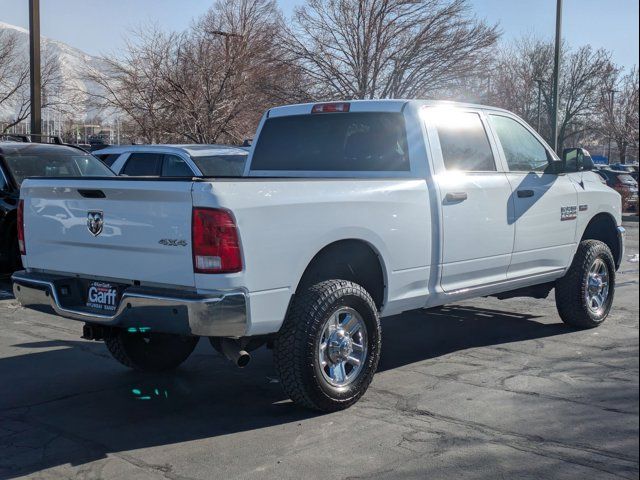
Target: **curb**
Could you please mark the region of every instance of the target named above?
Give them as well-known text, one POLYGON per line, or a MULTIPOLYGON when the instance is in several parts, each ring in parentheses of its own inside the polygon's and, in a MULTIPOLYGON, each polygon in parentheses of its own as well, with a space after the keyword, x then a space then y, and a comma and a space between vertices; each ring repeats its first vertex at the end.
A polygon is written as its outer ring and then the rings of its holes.
POLYGON ((626 222, 638 223, 639 221, 639 216, 637 215, 623 215, 622 218, 623 221, 626 222))

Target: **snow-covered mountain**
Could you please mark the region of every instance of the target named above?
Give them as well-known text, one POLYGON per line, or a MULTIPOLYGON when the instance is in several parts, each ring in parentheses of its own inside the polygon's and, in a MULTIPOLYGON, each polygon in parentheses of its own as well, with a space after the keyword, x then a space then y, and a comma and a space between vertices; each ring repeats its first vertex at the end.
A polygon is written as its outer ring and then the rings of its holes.
MULTIPOLYGON (((63 81, 64 89, 75 92, 92 92, 96 90, 96 86, 82 78, 83 74, 90 69, 101 70, 102 62, 100 58, 92 56, 79 49, 70 46, 62 42, 42 37, 41 46, 42 57, 50 56, 57 61, 63 81)), ((29 31, 23 28, 0 22, 0 32, 17 37, 18 41, 18 56, 25 65, 29 65, 29 31)), ((79 109, 75 116, 79 118, 90 116, 97 113, 83 105, 83 95, 80 95, 79 101, 75 101, 74 105, 79 109)), ((1 104, 0 109, 0 120, 14 115, 13 106, 1 104)))

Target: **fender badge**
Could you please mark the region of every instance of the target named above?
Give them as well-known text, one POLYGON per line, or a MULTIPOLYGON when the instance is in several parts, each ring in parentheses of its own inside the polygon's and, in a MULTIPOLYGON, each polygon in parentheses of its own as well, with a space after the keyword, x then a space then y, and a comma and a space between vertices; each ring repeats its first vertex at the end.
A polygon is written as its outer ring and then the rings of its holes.
POLYGON ((568 206, 566 207, 561 207, 561 221, 568 221, 577 219, 578 207, 576 206, 568 206))
POLYGON ((176 239, 160 239, 158 243, 165 246, 178 247, 184 247, 188 245, 186 240, 176 239))

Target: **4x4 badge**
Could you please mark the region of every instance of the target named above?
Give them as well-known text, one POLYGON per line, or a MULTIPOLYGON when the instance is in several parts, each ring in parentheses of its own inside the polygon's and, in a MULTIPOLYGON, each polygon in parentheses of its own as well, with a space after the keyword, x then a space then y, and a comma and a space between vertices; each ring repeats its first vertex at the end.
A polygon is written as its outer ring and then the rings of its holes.
POLYGON ((103 211, 89 211, 87 214, 87 227, 89 231, 92 235, 97 236, 103 231, 104 220, 103 219, 103 211))

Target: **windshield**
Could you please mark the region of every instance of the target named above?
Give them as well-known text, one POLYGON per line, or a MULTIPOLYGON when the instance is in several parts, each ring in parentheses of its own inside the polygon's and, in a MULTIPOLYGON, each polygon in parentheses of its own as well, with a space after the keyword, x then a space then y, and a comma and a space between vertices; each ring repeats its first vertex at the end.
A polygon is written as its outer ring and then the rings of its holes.
POLYGON ((191 158, 205 177, 235 177, 242 176, 244 171, 247 155, 214 155, 210 156, 192 156, 191 158))
POLYGON ((10 172, 19 188, 25 179, 32 177, 77 177, 81 176, 102 177, 110 177, 116 175, 96 158, 89 154, 65 149, 58 152, 51 151, 34 153, 26 152, 17 152, 5 154, 5 159, 10 172))
POLYGON ((620 183, 626 184, 635 185, 636 183, 635 179, 631 176, 627 174, 618 174, 617 176, 620 183))

